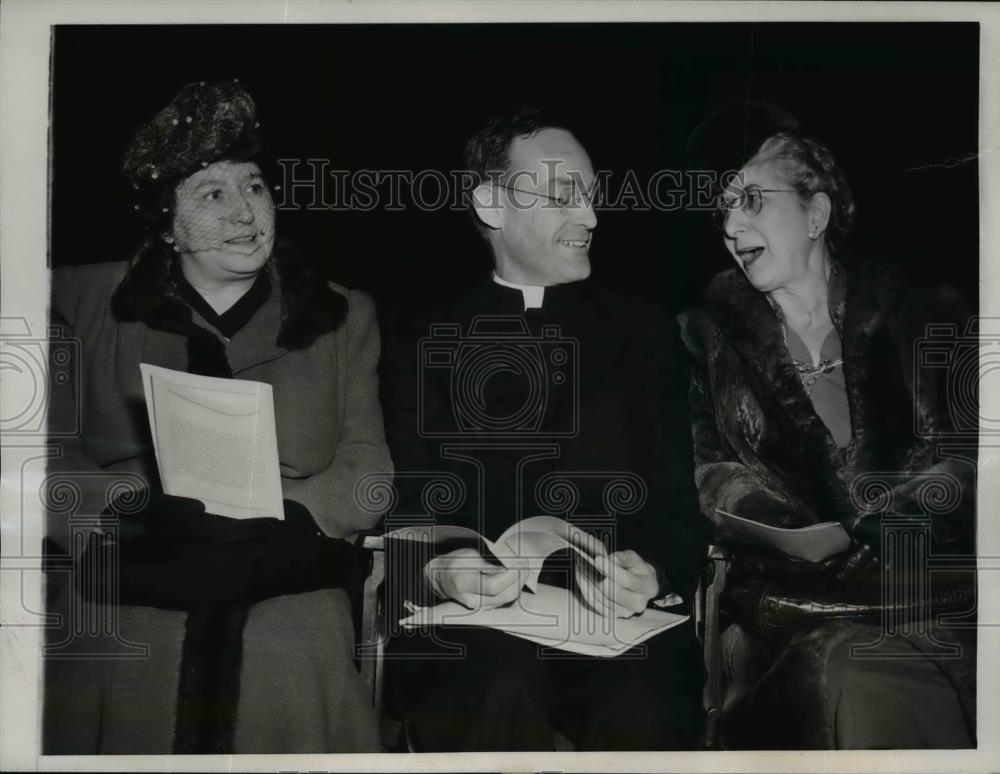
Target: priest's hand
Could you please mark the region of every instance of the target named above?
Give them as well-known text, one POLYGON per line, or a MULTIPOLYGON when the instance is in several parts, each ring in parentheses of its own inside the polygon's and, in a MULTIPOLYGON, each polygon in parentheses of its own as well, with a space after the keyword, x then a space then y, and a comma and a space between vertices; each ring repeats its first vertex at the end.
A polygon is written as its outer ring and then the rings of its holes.
POLYGON ((655 567, 646 561, 633 550, 624 550, 608 553, 601 540, 580 530, 571 533, 571 541, 593 558, 594 568, 587 562, 578 558, 574 570, 575 580, 586 605, 604 616, 624 618, 643 613, 650 601, 657 596, 660 586, 655 567))
POLYGON ((453 600, 472 610, 495 608, 512 603, 518 597, 522 584, 518 571, 487 562, 479 552, 472 548, 462 548, 434 558, 424 567, 424 575, 431 589, 440 597, 453 600))

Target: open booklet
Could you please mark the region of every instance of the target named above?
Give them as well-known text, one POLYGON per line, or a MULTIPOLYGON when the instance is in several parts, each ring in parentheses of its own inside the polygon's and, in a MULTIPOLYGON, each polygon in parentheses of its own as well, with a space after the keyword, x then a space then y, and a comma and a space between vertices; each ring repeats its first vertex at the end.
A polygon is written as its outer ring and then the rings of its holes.
POLYGON ((203 501, 208 512, 233 518, 273 517, 283 520, 284 514, 271 385, 259 382, 199 376, 142 363, 140 367, 155 454, 164 492, 169 495, 194 498, 203 501))
POLYGON ((597 574, 604 575, 591 556, 570 540, 576 528, 558 517, 538 516, 518 521, 493 542, 471 529, 458 526, 414 526, 391 531, 384 537, 437 543, 459 540, 480 541, 505 568, 520 570, 529 593, 522 593, 512 605, 501 608, 470 610, 455 602, 447 601, 431 607, 418 609, 399 623, 406 627, 439 625, 488 627, 547 646, 585 655, 613 657, 655 635, 687 620, 689 616, 651 609, 628 619, 605 617, 584 605, 577 592, 538 582, 546 558, 557 551, 570 550, 587 562, 597 574))
POLYGON ((640 615, 630 618, 614 618, 601 615, 586 607, 577 594, 567 589, 539 583, 533 592, 522 593, 512 605, 500 608, 471 610, 451 600, 431 607, 416 609, 413 614, 401 620, 400 624, 407 628, 438 625, 488 627, 552 648, 590 656, 614 657, 656 635, 688 620, 689 616, 649 608, 640 615))
POLYGON ((820 562, 843 551, 849 547, 850 539, 846 531, 839 522, 824 522, 797 528, 781 528, 768 525, 716 509, 721 523, 737 538, 751 545, 763 545, 777 550, 791 557, 811 562, 820 562))

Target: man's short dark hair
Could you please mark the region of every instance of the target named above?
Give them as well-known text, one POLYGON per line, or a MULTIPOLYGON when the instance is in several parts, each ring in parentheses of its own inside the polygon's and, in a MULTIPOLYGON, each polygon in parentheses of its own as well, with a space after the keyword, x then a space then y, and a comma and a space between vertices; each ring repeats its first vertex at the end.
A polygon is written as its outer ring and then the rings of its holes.
POLYGON ((501 175, 509 170, 510 162, 510 147, 514 138, 534 135, 546 128, 566 128, 537 107, 519 107, 506 114, 494 117, 472 137, 465 144, 465 167, 475 175, 477 186, 487 179, 501 175))
POLYGON ((552 128, 566 129, 564 123, 542 110, 532 107, 519 107, 505 114, 494 117, 466 142, 464 150, 465 169, 471 174, 471 186, 466 192, 466 201, 474 221, 478 227, 482 228, 472 208, 472 189, 489 180, 500 181, 510 168, 510 151, 513 140, 519 137, 530 137, 545 129, 552 128))

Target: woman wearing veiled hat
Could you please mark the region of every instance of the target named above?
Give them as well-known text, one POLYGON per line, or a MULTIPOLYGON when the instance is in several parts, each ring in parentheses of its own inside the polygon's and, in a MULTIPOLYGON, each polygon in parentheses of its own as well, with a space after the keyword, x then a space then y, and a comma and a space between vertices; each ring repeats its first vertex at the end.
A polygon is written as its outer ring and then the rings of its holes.
MULTIPOLYGON (((131 261, 57 269, 53 281, 53 323, 82 343, 77 380, 51 385, 50 429, 60 448, 49 477, 70 476, 78 494, 73 515, 111 514, 118 535, 117 548, 92 557, 120 564, 120 583, 95 584, 80 578, 62 604, 77 619, 117 612, 110 636, 76 637, 51 645, 47 670, 45 753, 316 753, 378 751, 371 701, 352 659, 355 640, 345 585, 355 556, 350 537, 374 525, 376 516, 360 507, 354 496, 355 483, 366 473, 391 470, 378 399, 376 371, 380 341, 371 300, 364 294, 331 284, 276 234, 274 203, 256 160, 260 144, 253 100, 236 82, 189 84, 132 139, 123 162, 148 228, 147 237, 131 261), (232 520, 206 513, 202 502, 160 495, 138 363, 204 375, 258 381, 272 385, 286 519, 232 520), (149 487, 117 499, 107 494, 134 487, 144 481, 149 487), (95 591, 120 597, 116 607, 95 591), (57 439, 60 426, 77 432, 57 439)), ((71 525, 50 516, 49 535, 65 549, 71 525)))

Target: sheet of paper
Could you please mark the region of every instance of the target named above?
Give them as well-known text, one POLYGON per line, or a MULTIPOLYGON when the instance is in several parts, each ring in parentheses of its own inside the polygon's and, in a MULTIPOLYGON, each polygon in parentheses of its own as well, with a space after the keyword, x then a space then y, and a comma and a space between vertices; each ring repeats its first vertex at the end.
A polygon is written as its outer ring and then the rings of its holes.
POLYGON ((812 562, 822 561, 846 549, 850 544, 850 538, 841 524, 837 522, 824 522, 800 528, 781 528, 767 525, 717 509, 716 512, 736 537, 751 544, 766 544, 792 557, 812 562))
POLYGON ((559 550, 570 550, 591 564, 599 574, 604 575, 594 562, 592 556, 579 548, 570 541, 570 535, 573 527, 561 518, 549 516, 536 516, 519 521, 506 530, 494 543, 489 543, 491 550, 504 566, 521 569, 526 572, 525 585, 533 591, 537 590, 539 576, 546 558, 559 550))
POLYGON ((164 491, 168 494, 202 500, 209 512, 233 518, 270 517, 284 519, 271 385, 256 382, 197 376, 141 363, 147 406, 157 462, 164 491))
POLYGON ((524 592, 512 606, 487 610, 470 610, 455 602, 445 602, 435 606, 421 609, 399 622, 407 628, 436 625, 463 626, 481 626, 495 629, 554 648, 589 655, 615 656, 655 635, 686 621, 688 616, 650 609, 633 618, 605 618, 586 608, 577 595, 568 590, 544 584, 538 584, 536 593, 524 592))
POLYGON ((457 540, 480 541, 485 539, 477 532, 469 528, 452 525, 414 525, 397 529, 385 534, 385 538, 410 540, 435 543, 457 540))
POLYGON ((545 561, 551 554, 561 550, 571 550, 594 566, 596 571, 603 575, 590 556, 569 541, 570 525, 558 517, 538 516, 522 520, 511 526, 494 543, 470 528, 450 525, 417 525, 398 529, 386 534, 384 537, 437 543, 454 540, 481 541, 504 568, 521 570, 524 575, 524 585, 534 592, 538 587, 538 579, 545 561))

